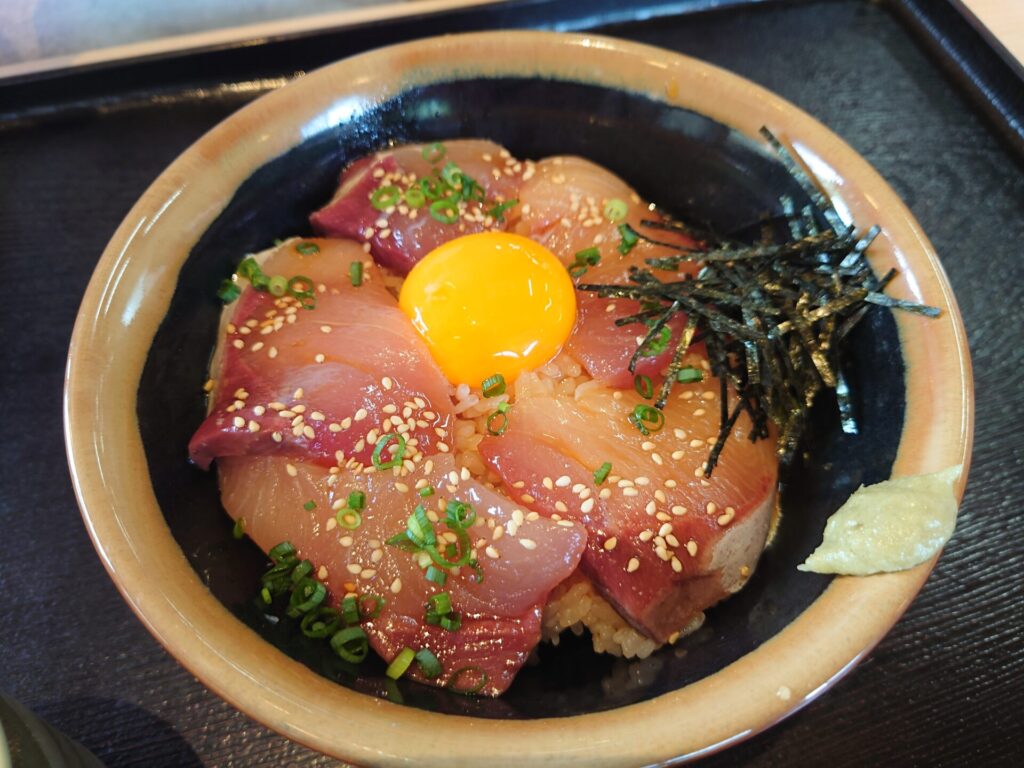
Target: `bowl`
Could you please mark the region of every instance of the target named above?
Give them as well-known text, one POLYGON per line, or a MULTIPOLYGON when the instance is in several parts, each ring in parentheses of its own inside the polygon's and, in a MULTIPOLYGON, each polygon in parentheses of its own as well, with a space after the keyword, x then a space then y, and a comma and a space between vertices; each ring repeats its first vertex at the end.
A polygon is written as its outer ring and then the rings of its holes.
POLYGON ((520 765, 525 761, 580 765, 646 764, 701 756, 754 734, 805 705, 853 667, 889 630, 919 591, 935 561, 901 573, 835 579, 795 571, 814 547, 829 516, 858 485, 970 462, 974 390, 960 313, 935 252, 907 209, 880 176, 839 138, 797 108, 746 80, 693 59, 645 46, 597 36, 500 31, 433 38, 376 50, 318 70, 247 106, 207 133, 161 174, 129 213, 100 259, 81 306, 70 349, 65 396, 67 447, 76 493, 94 545, 119 590, 153 635, 204 684, 260 722, 315 749, 360 764, 520 765), (711 223, 724 230, 755 219, 785 192, 804 202, 806 196, 757 136, 763 124, 793 148, 846 218, 883 227, 869 254, 875 271, 900 270, 890 294, 941 307, 938 320, 876 308, 857 329, 850 346, 861 434, 843 435, 828 399, 816 406, 802 458, 784 478, 781 525, 753 579, 741 593, 710 611, 704 629, 641 662, 598 657, 579 639, 540 649, 540 664, 526 668, 506 695, 497 700, 466 698, 406 682, 384 699, 380 664, 357 679, 337 678, 327 663, 261 627, 246 610, 265 559, 251 543, 232 539, 213 477, 187 464, 186 441, 205 413, 202 389, 220 310, 213 290, 245 253, 267 247, 274 239, 308 232, 307 214, 329 199, 343 164, 386 143, 477 136, 494 139, 521 157, 579 153, 616 171, 646 196, 686 219, 711 223))

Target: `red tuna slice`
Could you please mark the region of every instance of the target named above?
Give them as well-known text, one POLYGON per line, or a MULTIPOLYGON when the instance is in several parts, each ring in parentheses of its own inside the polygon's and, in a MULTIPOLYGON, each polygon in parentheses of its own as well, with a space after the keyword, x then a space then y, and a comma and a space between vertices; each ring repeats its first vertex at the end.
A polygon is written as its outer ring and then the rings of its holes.
MULTIPOLYGON (((349 241, 328 240, 290 241, 260 256, 266 275, 306 276, 316 285, 316 308, 302 309, 295 298, 273 296, 246 286, 231 311, 213 368, 216 379, 211 412, 190 441, 190 456, 203 469, 216 457, 253 455, 288 456, 333 465, 340 458, 351 465, 369 465, 376 443, 385 432, 403 432, 408 458, 448 448, 443 439, 453 419, 447 381, 394 297, 385 289, 381 274, 367 261, 360 286, 353 286, 348 267, 366 257, 359 245, 349 241)), ((385 446, 389 452, 398 448, 397 438, 385 446)))
POLYGON ((403 274, 434 248, 458 236, 489 230, 504 230, 514 212, 513 208, 498 218, 489 214, 496 204, 515 199, 521 179, 532 165, 512 159, 507 150, 492 142, 481 140, 457 140, 443 143, 443 153, 433 145, 411 145, 388 150, 360 160, 343 170, 338 191, 329 203, 309 218, 316 232, 329 236, 352 238, 370 244, 371 252, 378 263, 403 274), (450 161, 483 189, 484 199, 460 202, 458 220, 447 224, 431 215, 429 204, 416 208, 399 199, 383 210, 376 209, 370 200, 378 190, 389 186, 403 192, 423 179, 435 178, 450 161))
MULTIPOLYGON (((265 552, 285 539, 319 568, 318 574, 335 601, 346 594, 381 595, 388 601, 379 617, 363 624, 375 650, 388 662, 405 647, 430 649, 443 665, 444 673, 430 683, 444 685, 464 667, 477 667, 488 675, 483 692, 495 696, 506 689, 540 637, 539 614, 550 590, 577 569, 587 535, 581 525, 557 522, 525 510, 458 470, 451 455, 438 455, 418 462, 413 472, 404 475, 397 470, 358 472, 269 457, 223 459, 218 462, 223 505, 233 519, 243 518, 245 531, 265 552), (445 503, 452 498, 473 505, 478 520, 468 531, 479 571, 466 567, 451 570, 444 588, 426 579, 423 571, 428 558, 385 544, 387 539, 405 530, 409 514, 422 503, 439 537, 456 538, 443 524, 445 503), (424 623, 427 598, 442 591, 450 593, 453 610, 462 613, 463 625, 455 633, 424 623), (359 527, 352 529, 339 525, 335 515, 354 490, 366 494, 359 527), (436 488, 431 497, 419 497, 417 486, 436 488)), ((456 683, 463 687, 472 682, 468 679, 456 683)))
MULTIPOLYGON (((696 242, 680 232, 655 230, 640 224, 644 220, 660 221, 661 217, 620 178, 606 169, 579 157, 552 157, 538 163, 530 179, 524 182, 520 191, 521 208, 515 231, 545 244, 567 267, 574 263, 579 252, 592 248, 598 248, 602 261, 576 278, 577 284, 626 283, 630 266, 647 267, 646 259, 660 258, 698 247, 696 242), (635 230, 672 246, 657 245, 641 240, 625 255, 617 249, 622 239, 617 227, 626 222, 635 230), (625 215, 613 221, 606 216, 605 208, 610 200, 625 207, 625 215)), ((615 319, 639 313, 640 303, 629 299, 604 299, 582 290, 577 297, 578 315, 575 331, 567 343, 567 351, 581 363, 594 378, 616 387, 631 387, 634 374, 628 370, 628 363, 638 344, 637 337, 644 337, 649 329, 642 323, 616 327, 615 319)), ((641 358, 634 373, 652 376, 667 367, 686 319, 680 313, 669 324, 672 336, 662 352, 641 358)), ((687 263, 678 271, 654 271, 656 276, 666 281, 680 279, 682 275, 696 273, 696 264, 687 263)))
MULTIPOLYGON (((777 463, 772 440, 749 441, 750 422, 745 415, 739 418, 711 478, 704 477, 703 465, 718 431, 718 382, 710 377, 697 384, 677 385, 665 410, 665 427, 645 437, 627 421, 634 407, 643 401, 633 393, 613 390, 595 381, 581 385, 573 395, 555 394, 545 381, 526 373, 517 381, 509 428, 503 436, 485 438, 479 447, 487 462, 525 505, 555 519, 579 521, 587 527, 588 543, 581 567, 626 620, 651 638, 665 643, 702 611, 740 588, 751 574, 763 549, 776 496, 777 463), (601 485, 595 484, 594 471, 610 461, 611 473, 601 485)), ((696 354, 686 362, 700 364, 696 354)))

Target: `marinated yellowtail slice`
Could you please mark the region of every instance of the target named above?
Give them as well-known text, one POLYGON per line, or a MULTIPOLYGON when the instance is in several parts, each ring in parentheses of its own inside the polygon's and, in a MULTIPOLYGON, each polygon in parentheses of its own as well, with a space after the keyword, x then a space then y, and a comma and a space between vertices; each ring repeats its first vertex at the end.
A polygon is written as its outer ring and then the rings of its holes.
POLYGON ((316 232, 333 237, 343 237, 369 243, 375 261, 403 274, 434 248, 458 236, 488 230, 505 230, 515 208, 504 209, 502 204, 515 200, 520 182, 531 165, 512 158, 507 150, 492 142, 481 140, 455 140, 442 143, 410 145, 382 151, 357 161, 342 171, 339 187, 333 199, 309 218, 316 232))
MULTIPOLYGON (((295 545, 299 556, 315 563, 334 603, 347 594, 383 596, 387 603, 378 617, 364 624, 372 646, 385 659, 391 661, 403 648, 428 649, 442 662, 442 675, 426 682, 444 686, 459 672, 461 688, 486 675, 482 694, 497 695, 505 690, 540 638, 539 614, 550 590, 577 569, 587 536, 581 524, 549 520, 492 491, 457 468, 451 456, 437 455, 418 464, 413 472, 402 476, 397 470, 353 472, 272 457, 220 459, 218 463, 223 506, 234 519, 244 519, 244 530, 265 552, 285 539, 295 545), (406 530, 408 517, 420 503, 440 542, 458 546, 458 536, 444 524, 446 503, 454 499, 472 505, 477 521, 468 528, 470 556, 478 565, 444 569, 447 579, 443 587, 424 577, 430 556, 388 545, 386 540, 406 530), (452 610, 461 615, 461 627, 452 632, 424 621, 429 597, 442 592, 449 593, 452 610), (365 494, 357 514, 347 512, 353 492, 365 494), (423 488, 434 489, 430 496, 420 496, 423 488)), ((419 675, 415 664, 410 674, 419 675)))
MULTIPOLYGON (((628 420, 635 407, 646 402, 633 393, 612 390, 595 381, 581 385, 574 394, 556 394, 550 383, 528 373, 519 378, 509 427, 503 436, 484 438, 480 451, 519 501, 555 520, 577 520, 587 527, 588 541, 581 568, 635 628, 661 642, 667 641, 702 611, 742 587, 753 570, 764 546, 776 493, 777 464, 772 440, 749 442, 750 421, 740 416, 711 478, 704 478, 703 466, 719 429, 718 383, 713 379, 676 386, 664 411, 663 428, 644 436, 628 420)), ((696 354, 688 363, 700 365, 696 354)))
MULTIPOLYGON (((531 178, 524 182, 519 192, 521 204, 516 231, 546 245, 567 266, 578 284, 626 283, 630 266, 646 267, 645 259, 665 257, 698 246, 693 240, 678 232, 654 230, 641 224, 644 219, 660 221, 661 217, 617 175, 585 159, 569 156, 548 158, 538 163, 531 178), (627 232, 625 245, 620 227, 624 225, 673 246, 654 245, 641 238, 633 242, 627 232)), ((640 303, 630 299, 603 299, 581 290, 577 298, 578 316, 576 330, 566 346, 569 352, 582 363, 592 376, 615 387, 632 386, 633 374, 628 369, 630 358, 649 328, 641 322, 618 327, 614 320, 640 312, 640 303)), ((681 313, 673 319, 665 336, 639 360, 635 373, 651 375, 666 367, 686 319, 681 313)), ((696 269, 689 265, 680 272, 655 273, 663 280, 676 280, 696 269)))
MULTIPOLYGON (((376 444, 388 433, 401 433, 409 460, 448 446, 443 439, 453 420, 447 382, 407 317, 384 286, 381 275, 355 242, 336 240, 287 241, 260 260, 266 276, 303 277, 310 282, 316 308, 305 309, 300 300, 287 295, 278 297, 247 285, 231 310, 231 321, 223 332, 210 414, 190 440, 190 457, 203 468, 215 458, 250 455, 288 456, 327 464, 370 465, 376 444), (353 280, 352 266, 362 272, 353 280)), ((396 437, 386 446, 385 463, 400 442, 396 437)))

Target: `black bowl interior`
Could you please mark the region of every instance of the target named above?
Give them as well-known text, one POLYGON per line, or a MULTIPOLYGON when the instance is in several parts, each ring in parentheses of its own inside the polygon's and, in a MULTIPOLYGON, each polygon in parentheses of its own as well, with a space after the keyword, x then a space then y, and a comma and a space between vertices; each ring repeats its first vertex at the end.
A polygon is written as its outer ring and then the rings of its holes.
POLYGON ((173 535, 213 594, 271 642, 346 686, 432 710, 495 718, 566 716, 620 707, 666 693, 720 670, 775 635, 818 597, 830 579, 795 570, 818 542, 826 519, 857 486, 887 478, 897 449, 904 414, 904 372, 896 326, 890 312, 876 306, 853 334, 848 353, 861 434, 850 436, 840 430, 834 402, 824 397, 816 406, 802 456, 783 478, 782 523, 753 578, 742 592, 708 612, 706 625, 693 635, 638 662, 593 654, 587 638, 566 637, 558 647, 541 646, 538 663, 527 666, 500 700, 469 698, 404 681, 390 685, 378 660, 367 661, 358 675, 312 646, 264 622, 252 599, 267 560, 249 540, 233 540, 230 521, 220 506, 215 476, 189 465, 185 446, 206 412, 202 390, 220 311, 214 289, 246 253, 266 248, 277 238, 310 233, 306 216, 330 198, 341 168, 348 162, 389 142, 431 141, 457 137, 487 137, 507 146, 516 156, 538 158, 555 154, 580 154, 622 175, 642 194, 683 219, 730 232, 777 208, 778 196, 788 193, 802 205, 808 199, 777 161, 736 131, 694 112, 667 106, 640 95, 586 84, 532 78, 452 81, 416 88, 380 105, 369 104, 339 125, 312 137, 253 173, 195 247, 182 270, 169 312, 152 345, 138 392, 138 418, 155 491, 173 535))

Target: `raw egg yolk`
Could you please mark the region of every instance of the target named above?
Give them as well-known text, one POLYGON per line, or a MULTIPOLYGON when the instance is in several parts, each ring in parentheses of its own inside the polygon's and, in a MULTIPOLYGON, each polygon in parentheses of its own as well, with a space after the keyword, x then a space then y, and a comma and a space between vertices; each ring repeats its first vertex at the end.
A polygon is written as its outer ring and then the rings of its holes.
POLYGON ((539 367, 554 357, 570 334, 575 321, 575 291, 565 267, 548 249, 525 237, 501 232, 487 232, 458 237, 429 252, 409 273, 400 291, 399 304, 427 343, 435 360, 451 383, 478 386, 487 377, 500 372, 509 383, 521 372, 539 367))

